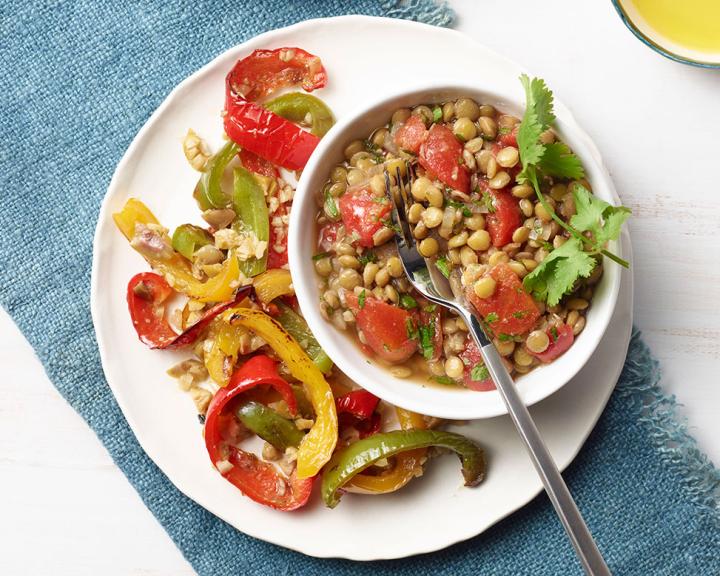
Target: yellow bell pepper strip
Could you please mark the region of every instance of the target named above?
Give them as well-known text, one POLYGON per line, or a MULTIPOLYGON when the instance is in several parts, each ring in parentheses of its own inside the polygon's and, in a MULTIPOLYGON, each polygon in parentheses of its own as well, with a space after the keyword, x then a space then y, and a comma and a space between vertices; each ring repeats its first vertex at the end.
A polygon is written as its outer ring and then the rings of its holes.
POLYGON ((235 157, 239 153, 239 148, 234 142, 229 141, 213 156, 208 161, 206 167, 197 184, 193 194, 201 210, 205 211, 213 208, 218 209, 227 207, 230 203, 230 197, 222 188, 222 184, 223 174, 228 165, 235 157))
POLYGON ((240 270, 237 258, 230 252, 219 273, 204 282, 197 279, 192 273, 189 262, 172 248, 167 231, 160 226, 159 222, 147 206, 137 199, 130 198, 121 211, 113 214, 113 219, 120 230, 130 242, 132 247, 145 258, 153 269, 163 275, 168 283, 176 290, 201 302, 223 302, 232 300, 240 279, 240 270))
POLYGON ((308 114, 311 121, 311 133, 319 137, 324 136, 334 123, 334 119, 331 110, 320 98, 304 93, 294 92, 282 95, 266 103, 265 108, 278 115, 288 120, 299 123, 308 123, 308 114))
POLYGON ((329 374, 333 366, 333 362, 320 346, 312 333, 303 317, 296 313, 292 308, 281 302, 276 302, 279 312, 275 318, 280 324, 300 345, 321 371, 325 374, 329 374))
POLYGON ((269 222, 269 214, 265 196, 274 181, 267 177, 256 175, 243 168, 237 168, 233 171, 234 177, 234 187, 232 201, 233 209, 237 215, 237 219, 232 228, 240 234, 254 235, 257 240, 266 242, 266 246, 263 256, 259 258, 252 256, 245 260, 241 261, 241 271, 248 277, 256 276, 265 271, 267 264, 267 254, 270 231, 269 222))
POLYGON ((254 278, 253 285, 256 294, 259 300, 266 305, 278 297, 286 295, 294 295, 295 293, 292 283, 290 272, 284 269, 272 269, 266 271, 254 278))
POLYGON ((233 308, 226 311, 223 317, 232 325, 240 325, 253 331, 267 342, 277 355, 286 365, 293 377, 302 382, 315 413, 315 422, 299 446, 297 465, 297 474, 300 479, 315 476, 330 459, 337 443, 338 429, 338 421, 332 392, 322 373, 292 337, 272 318, 261 311, 245 308, 233 308))
MULTIPOLYGON (((403 487, 411 480, 422 473, 422 465, 426 458, 427 451, 424 447, 416 450, 410 450, 396 454, 394 466, 388 471, 375 476, 361 473, 354 476, 347 485, 351 487, 375 494, 381 494, 393 492, 403 487)), ((400 425, 403 430, 416 429, 423 429, 427 427, 422 415, 396 407, 396 411, 400 425)))
POLYGON ((338 504, 341 496, 340 489, 357 474, 381 459, 390 457, 406 451, 437 446, 457 452, 462 464, 462 470, 466 486, 474 486, 480 483, 484 477, 485 466, 483 450, 475 443, 464 436, 450 432, 433 430, 417 430, 399 430, 373 435, 355 442, 333 456, 331 462, 324 470, 321 488, 322 498, 328 507, 333 508, 338 504))

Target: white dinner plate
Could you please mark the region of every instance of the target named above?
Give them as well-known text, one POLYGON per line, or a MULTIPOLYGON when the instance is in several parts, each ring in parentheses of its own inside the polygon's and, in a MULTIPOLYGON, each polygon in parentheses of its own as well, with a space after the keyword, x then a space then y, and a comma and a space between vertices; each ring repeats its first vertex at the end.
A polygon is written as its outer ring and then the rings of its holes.
MULTIPOLYGON (((178 489, 205 508, 247 534, 317 557, 341 557, 362 560, 397 558, 437 550, 478 534, 531 500, 542 486, 507 416, 479 421, 457 429, 479 441, 487 449, 489 464, 487 480, 477 488, 464 488, 457 458, 448 456, 432 460, 425 475, 397 493, 383 496, 346 495, 335 510, 324 508, 316 492, 308 507, 292 514, 274 511, 245 498, 213 468, 207 456, 192 402, 164 372, 186 354, 150 350, 138 341, 128 315, 124 291, 131 276, 149 267, 116 229, 111 217, 131 195, 142 199, 169 229, 188 221, 200 223, 199 212, 191 195, 198 176, 185 161, 181 143, 190 127, 216 147, 221 143, 224 77, 236 60, 256 49, 297 45, 321 57, 329 75, 328 87, 318 92, 339 118, 363 102, 364 95, 388 82, 398 84, 442 71, 479 75, 490 69, 517 77, 521 68, 455 31, 398 20, 353 16, 309 21, 259 36, 224 53, 180 84, 145 124, 118 165, 101 208, 95 238, 92 277, 91 306, 103 367, 109 384, 141 446, 178 489), (389 44, 402 47, 402 72, 385 57, 389 44), (407 531, 407 525, 433 529, 407 531)), ((604 408, 622 368, 631 331, 632 307, 632 272, 623 271, 619 300, 609 328, 595 354, 577 376, 557 393, 533 407, 531 411, 558 465, 564 469, 576 455, 604 408)), ((623 235, 623 255, 631 255, 629 236, 623 235)))

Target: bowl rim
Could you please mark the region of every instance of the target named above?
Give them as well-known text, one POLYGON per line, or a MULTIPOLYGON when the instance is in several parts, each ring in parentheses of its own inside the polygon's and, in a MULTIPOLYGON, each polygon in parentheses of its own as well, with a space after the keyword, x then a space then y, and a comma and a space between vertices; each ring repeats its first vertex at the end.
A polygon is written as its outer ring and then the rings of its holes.
MULTIPOLYGON (((359 369, 348 359, 348 355, 361 356, 360 350, 354 345, 350 348, 342 345, 344 338, 338 338, 338 329, 321 317, 317 303, 317 278, 313 267, 307 274, 302 273, 312 266, 311 254, 314 248, 302 236, 307 233, 307 222, 314 222, 315 204, 311 181, 321 177, 323 182, 328 174, 317 174, 340 145, 354 137, 347 132, 366 115, 385 109, 390 112, 397 101, 404 99, 427 103, 428 93, 480 94, 508 108, 522 109, 519 98, 522 91, 518 81, 518 93, 510 94, 492 88, 491 81, 484 87, 483 82, 469 83, 465 80, 442 78, 384 92, 341 118, 323 138, 308 162, 298 183, 290 218, 288 237, 289 265, 297 298, 304 317, 318 341, 339 368, 359 385, 393 405, 432 416, 451 419, 480 419, 507 415, 507 409, 498 391, 476 392, 465 389, 442 389, 435 386, 425 387, 415 381, 411 384, 436 391, 435 400, 442 399, 452 404, 430 402, 432 392, 424 403, 398 392, 408 381, 393 377, 387 368, 363 358, 370 366, 359 369), (468 402, 469 395, 483 394, 481 402, 468 402), (452 400, 453 394, 461 400, 452 400), (305 213, 311 209, 310 218, 305 213)), ((557 361, 538 368, 517 381, 519 391, 527 405, 537 403, 557 391, 574 377, 594 353, 607 328, 617 303, 621 272, 612 265, 604 274, 606 305, 602 308, 596 305, 593 326, 592 342, 588 340, 582 356, 567 354, 557 361), (543 371, 546 375, 554 377, 549 385, 526 385, 543 371), (603 315, 596 315, 600 308, 603 315), (559 373, 558 365, 564 369, 559 373)), ((556 131, 584 149, 583 164, 592 164, 606 191, 606 200, 616 202, 618 198, 609 175, 595 146, 565 106, 555 98, 556 131)), ((621 243, 615 240, 610 247, 621 256, 621 243)))
POLYGON ((671 50, 650 37, 642 31, 622 4, 621 0, 611 0, 614 7, 620 18, 627 28, 644 44, 654 51, 667 58, 676 62, 701 68, 712 69, 720 69, 720 61, 709 61, 697 59, 681 55, 671 50))

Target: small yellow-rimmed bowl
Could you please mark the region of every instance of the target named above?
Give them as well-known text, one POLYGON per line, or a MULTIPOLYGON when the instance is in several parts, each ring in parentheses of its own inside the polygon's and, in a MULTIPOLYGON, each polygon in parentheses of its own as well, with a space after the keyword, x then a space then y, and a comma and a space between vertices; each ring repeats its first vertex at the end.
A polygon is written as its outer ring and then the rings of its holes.
POLYGON ((720 69, 720 53, 708 53, 683 46, 664 36, 649 24, 638 11, 632 0, 612 0, 613 5, 624 23, 633 34, 645 44, 658 53, 674 61, 698 67, 714 69, 720 69))

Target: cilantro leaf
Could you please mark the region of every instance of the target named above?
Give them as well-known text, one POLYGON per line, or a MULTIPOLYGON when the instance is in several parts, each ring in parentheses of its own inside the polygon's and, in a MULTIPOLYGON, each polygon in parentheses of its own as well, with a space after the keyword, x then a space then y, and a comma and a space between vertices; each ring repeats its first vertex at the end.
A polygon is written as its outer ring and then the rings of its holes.
POLYGON ((322 252, 312 256, 312 260, 315 261, 317 261, 327 257, 331 255, 330 254, 329 252, 322 252))
POLYGON ((545 146, 538 141, 542 132, 549 128, 555 118, 553 111, 553 96, 543 80, 538 78, 531 79, 525 74, 521 74, 520 80, 525 90, 526 98, 526 109, 521 123, 518 130, 517 139, 523 170, 518 177, 518 181, 527 181, 529 177, 529 168, 539 163, 545 152, 545 146))
POLYGON ((526 105, 535 115, 543 131, 549 128, 555 120, 555 116, 553 110, 553 96, 552 91, 548 88, 543 79, 539 78, 529 79, 526 74, 521 74, 520 80, 525 90, 526 96, 526 105))
POLYGON ((365 305, 366 299, 366 290, 365 291, 364 288, 358 297, 358 305, 360 309, 363 309, 365 305))
POLYGON ((545 145, 545 149, 539 163, 539 167, 545 175, 578 180, 585 176, 583 167, 579 159, 564 142, 555 142, 550 144, 545 145))
POLYGON ((368 250, 359 256, 358 255, 358 260, 363 267, 369 263, 377 262, 377 256, 374 251, 368 250))
POLYGON ((498 316, 496 312, 491 312, 485 317, 485 321, 490 324, 491 323, 495 322, 498 320, 498 316))
POLYGON ((526 276, 523 280, 524 287, 539 299, 546 301, 549 306, 557 305, 562 297, 571 291, 579 278, 587 278, 592 272, 596 265, 596 261, 591 254, 584 252, 582 242, 575 238, 571 238, 562 245, 551 252, 536 269, 526 276))
POLYGON ((406 333, 409 340, 413 340, 418 338, 418 332, 415 323, 412 318, 408 317, 406 320, 406 333))
POLYGON ((591 232, 594 238, 600 246, 611 240, 617 239, 620 233, 621 227, 632 211, 625 207, 616 207, 591 194, 587 189, 580 185, 575 185, 573 192, 576 208, 576 214, 571 218, 570 223, 575 229, 581 232, 591 232))

